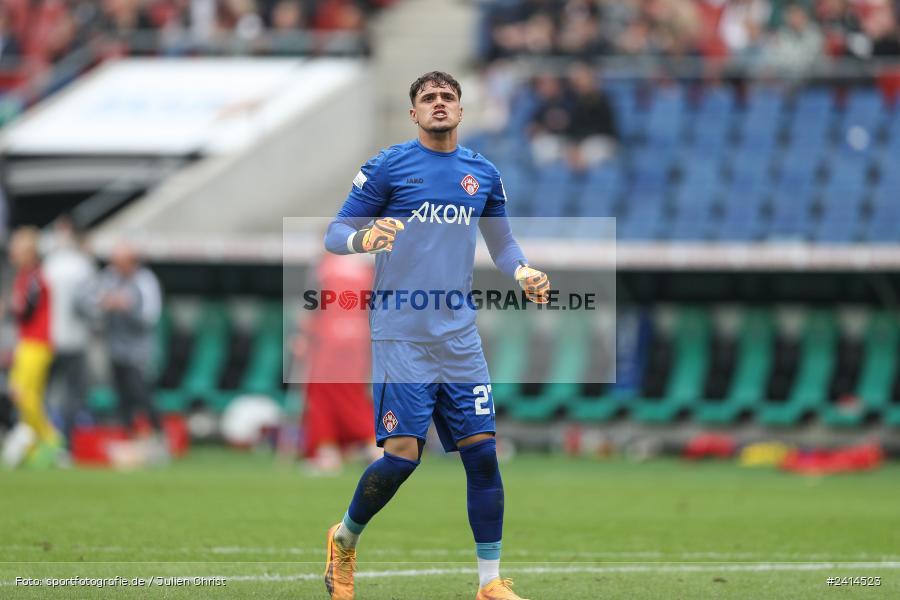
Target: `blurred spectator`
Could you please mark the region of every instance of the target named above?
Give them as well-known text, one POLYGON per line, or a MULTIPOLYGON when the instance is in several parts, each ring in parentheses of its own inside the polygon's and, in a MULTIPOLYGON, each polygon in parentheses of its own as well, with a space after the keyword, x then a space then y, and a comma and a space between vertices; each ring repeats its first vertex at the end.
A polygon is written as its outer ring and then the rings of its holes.
POLYGON ((44 262, 44 273, 51 291, 52 335, 54 358, 51 371, 48 405, 59 409, 62 415, 63 433, 69 441, 79 412, 85 407, 88 389, 87 351, 90 335, 88 324, 82 315, 76 310, 79 297, 87 293, 96 271, 93 259, 83 249, 71 219, 64 215, 55 221, 52 246, 44 262))
POLYGON ((307 315, 300 323, 300 335, 296 348, 298 359, 306 361, 306 400, 302 422, 307 468, 316 473, 332 473, 341 469, 345 453, 362 450, 368 460, 378 459, 380 450, 375 446, 374 410, 368 384, 371 368, 368 311, 355 301, 345 305, 342 294, 351 293, 355 300, 360 292, 371 288, 374 275, 371 262, 328 254, 324 256, 316 268, 314 288, 332 293, 341 300, 342 304, 331 304, 307 315))
POLYGON ((876 57, 900 57, 900 32, 898 32, 897 16, 895 11, 900 9, 896 9, 889 4, 885 2, 875 7, 864 20, 864 27, 867 34, 872 41, 872 54, 876 57))
POLYGON ((41 464, 55 459, 61 446, 61 436, 48 419, 44 403, 47 378, 52 358, 50 331, 51 325, 51 295, 41 268, 38 246, 39 234, 37 228, 27 227, 14 231, 10 243, 10 260, 16 271, 11 300, 9 306, 18 326, 18 339, 9 376, 10 394, 19 412, 20 420, 34 431, 38 445, 29 452, 29 458, 41 464))
POLYGON ((13 30, 8 11, 4 7, 0 7, 0 68, 5 69, 18 66, 21 59, 22 48, 18 37, 13 30))
POLYGON ((811 68, 819 61, 823 51, 823 36, 818 26, 810 20, 809 15, 803 7, 793 4, 787 10, 785 24, 775 33, 772 44, 769 50, 769 62, 779 74, 789 76, 801 76, 809 73, 811 68))
POLYGON ((618 136, 614 112, 608 98, 602 90, 599 79, 589 65, 582 63, 577 63, 569 69, 568 81, 573 94, 572 110, 566 135, 569 145, 569 163, 577 170, 588 168, 611 158, 616 152, 618 136))
POLYGON ((850 56, 865 57, 871 54, 871 42, 862 32, 862 26, 857 15, 851 6, 849 0, 820 0, 816 8, 816 17, 822 28, 825 39, 825 48, 828 54, 834 56, 850 56))
POLYGON ((547 164, 561 159, 565 155, 566 139, 571 127, 571 102, 560 79, 553 74, 543 73, 535 77, 534 86, 538 101, 538 107, 530 125, 530 130, 533 156, 537 164, 547 164))
POLYGON ((162 299, 158 280, 150 270, 140 265, 136 252, 128 243, 120 242, 113 250, 110 263, 101 273, 89 296, 79 301, 81 310, 95 319, 101 326, 112 369, 113 381, 117 396, 122 423, 131 428, 136 410, 145 412, 154 430, 159 433, 163 430, 160 418, 152 403, 153 362, 155 345, 155 329, 161 313, 162 299))
POLYGON ((754 51, 761 41, 763 32, 771 16, 771 8, 768 0, 734 0, 725 3, 719 22, 719 34, 730 53, 739 55, 754 51))

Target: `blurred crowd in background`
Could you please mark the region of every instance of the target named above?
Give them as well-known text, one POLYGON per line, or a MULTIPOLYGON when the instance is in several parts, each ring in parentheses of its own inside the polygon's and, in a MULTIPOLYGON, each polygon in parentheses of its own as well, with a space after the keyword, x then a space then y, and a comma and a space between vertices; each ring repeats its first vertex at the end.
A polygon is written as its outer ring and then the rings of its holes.
POLYGON ((358 53, 367 49, 358 39, 364 30, 369 16, 377 9, 390 4, 392 0, 15 0, 3 0, 0 4, 0 90, 12 88, 31 77, 39 76, 77 50, 88 50, 98 59, 130 54, 173 54, 222 52, 227 53, 296 54, 320 51, 358 53), (305 34, 342 33, 350 34, 350 40, 312 40, 305 34))
POLYGON ((52 464, 65 456, 78 420, 86 408, 90 382, 89 350, 96 335, 108 360, 109 375, 116 392, 120 424, 131 428, 137 414, 146 414, 151 429, 159 436, 163 423, 153 405, 151 394, 156 346, 154 333, 162 310, 161 286, 153 273, 141 265, 134 249, 124 241, 114 249, 107 267, 98 271, 94 257, 87 251, 71 220, 65 214, 43 236, 36 227, 20 227, 13 232, 9 245, 9 263, 14 276, 9 293, 0 304, 0 318, 3 322, 0 367, 4 375, 1 428, 13 426, 11 406, 16 409, 24 442, 12 450, 10 444, 4 445, 3 462, 12 467, 26 458, 36 464, 52 464))
POLYGON ((486 4, 480 52, 484 61, 527 55, 538 56, 595 57, 603 55, 732 58, 754 65, 767 65, 787 70, 800 70, 821 56, 867 58, 900 55, 900 32, 897 21, 900 3, 893 0, 498 0, 486 4))

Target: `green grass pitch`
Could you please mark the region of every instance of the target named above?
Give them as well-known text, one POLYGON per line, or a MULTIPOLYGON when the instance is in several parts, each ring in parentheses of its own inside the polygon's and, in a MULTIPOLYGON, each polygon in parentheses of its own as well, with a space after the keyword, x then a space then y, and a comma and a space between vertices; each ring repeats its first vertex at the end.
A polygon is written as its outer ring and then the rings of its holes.
MULTIPOLYGON (((516 581, 515 589, 532 600, 615 598, 900 598, 900 464, 873 473, 808 479, 768 470, 745 470, 731 463, 688 464, 671 458, 641 464, 523 455, 503 465, 507 501, 502 573, 516 581), (827 577, 881 577, 881 587, 826 586, 827 577)), ((170 467, 131 473, 92 470, 0 472, 0 598, 327 598, 321 578, 325 530, 342 516, 361 469, 353 468, 336 478, 314 478, 265 455, 201 449, 170 467), (76 587, 56 588, 15 586, 15 578, 118 577, 225 576, 227 585, 216 587, 76 587)), ((476 591, 473 543, 466 518, 464 474, 457 457, 426 456, 423 464, 367 530, 360 544, 359 600, 428 599, 473 599, 476 591)))

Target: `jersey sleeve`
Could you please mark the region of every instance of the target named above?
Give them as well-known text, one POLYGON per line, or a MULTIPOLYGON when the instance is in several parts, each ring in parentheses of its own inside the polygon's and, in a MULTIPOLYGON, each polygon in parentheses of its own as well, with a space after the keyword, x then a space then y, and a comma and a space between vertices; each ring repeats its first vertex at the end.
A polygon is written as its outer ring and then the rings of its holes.
POLYGON ((498 203, 505 204, 507 200, 506 194, 499 171, 494 167, 494 174, 491 191, 490 191, 487 202, 490 204, 492 203, 496 205, 498 203))
POLYGON ((325 246, 328 251, 338 254, 348 254, 353 252, 349 242, 351 237, 380 213, 390 197, 390 189, 387 160, 387 152, 383 151, 363 165, 353 180, 350 192, 334 220, 329 225, 325 238, 325 246))

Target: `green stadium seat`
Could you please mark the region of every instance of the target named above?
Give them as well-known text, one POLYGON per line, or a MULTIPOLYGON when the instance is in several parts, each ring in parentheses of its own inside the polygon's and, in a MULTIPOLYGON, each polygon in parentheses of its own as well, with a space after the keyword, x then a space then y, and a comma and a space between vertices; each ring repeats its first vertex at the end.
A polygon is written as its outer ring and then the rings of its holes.
POLYGON ((897 349, 899 334, 896 316, 890 311, 880 311, 872 314, 869 319, 864 342, 865 350, 862 369, 856 389, 856 395, 859 400, 858 410, 843 410, 838 406, 831 404, 823 409, 822 420, 828 425, 842 427, 851 427, 860 425, 868 414, 883 414, 890 410, 891 386, 895 376, 898 354, 897 349))
POLYGON ((807 316, 802 342, 800 364, 786 402, 781 403, 769 401, 764 402, 757 414, 758 421, 764 425, 787 426, 798 424, 809 413, 818 413, 827 405, 828 387, 835 359, 835 348, 838 330, 836 315, 830 310, 814 310, 807 316))
POLYGON ((664 397, 659 399, 640 398, 635 401, 632 414, 638 421, 650 423, 666 423, 674 421, 684 411, 689 410, 692 405, 703 396, 703 385, 709 362, 709 341, 711 333, 711 320, 707 311, 697 307, 687 307, 681 309, 677 320, 674 337, 675 353, 673 368, 668 381, 664 397))
POLYGON ((532 396, 521 395, 511 407, 511 415, 517 419, 529 421, 540 421, 549 420, 560 412, 570 400, 576 397, 587 366, 591 328, 583 315, 567 314, 553 320, 557 322, 551 329, 554 335, 547 352, 552 361, 548 368, 546 381, 539 394, 532 396))
POLYGON ((492 376, 492 394, 496 411, 509 409, 521 394, 521 385, 528 363, 529 342, 531 338, 531 320, 519 318, 513 314, 503 314, 496 329, 496 334, 492 337, 491 354, 488 358, 492 376))
POLYGON ((197 327, 196 338, 192 354, 181 387, 184 393, 191 399, 198 398, 209 401, 216 400, 217 384, 222 366, 224 362, 229 328, 229 320, 224 306, 219 302, 208 302, 203 308, 197 327))
POLYGON ((745 314, 739 335, 739 354, 733 378, 727 396, 720 401, 706 400, 699 402, 693 416, 697 421, 710 424, 727 424, 735 422, 743 412, 751 411, 765 395, 766 385, 772 360, 772 349, 775 327, 773 314, 767 309, 752 309, 745 314))

